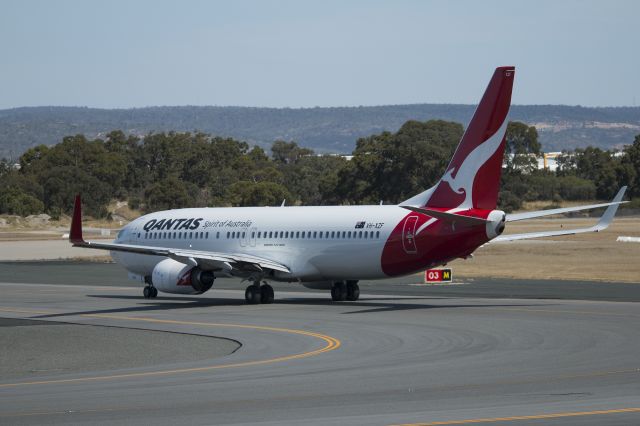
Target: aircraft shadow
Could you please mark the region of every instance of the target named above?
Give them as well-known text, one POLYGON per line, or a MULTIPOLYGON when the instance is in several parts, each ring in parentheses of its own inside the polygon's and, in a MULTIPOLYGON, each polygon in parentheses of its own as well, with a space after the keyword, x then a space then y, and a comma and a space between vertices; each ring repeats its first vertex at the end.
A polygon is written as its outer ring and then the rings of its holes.
MULTIPOLYGON (((540 306, 540 304, 507 303, 501 304, 496 303, 484 304, 454 304, 440 305, 424 303, 405 303, 409 301, 443 299, 447 298, 419 297, 404 297, 400 299, 381 296, 383 297, 366 297, 356 302, 334 302, 328 299, 309 298, 283 299, 276 299, 273 305, 255 305, 259 306, 297 305, 314 306, 351 307, 357 309, 340 313, 348 315, 410 310, 480 308, 521 307, 540 306)), ((143 299, 138 296, 114 295, 90 295, 86 297, 139 301, 136 305, 118 308, 81 311, 39 315, 32 317, 41 319, 83 315, 90 315, 163 311, 176 311, 188 309, 236 306, 246 306, 245 301, 241 299, 221 298, 171 297, 163 297, 156 299, 143 299)))

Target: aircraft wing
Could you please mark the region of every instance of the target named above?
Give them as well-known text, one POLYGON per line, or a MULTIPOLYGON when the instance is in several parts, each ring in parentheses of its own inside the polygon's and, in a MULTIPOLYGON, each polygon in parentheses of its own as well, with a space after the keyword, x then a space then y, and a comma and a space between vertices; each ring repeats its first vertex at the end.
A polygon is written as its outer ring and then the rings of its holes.
POLYGON ((200 267, 205 270, 221 270, 229 272, 236 270, 246 272, 261 271, 265 269, 290 273, 290 269, 286 266, 268 259, 239 253, 228 253, 186 249, 156 247, 130 244, 108 243, 85 241, 82 236, 81 213, 81 203, 80 196, 76 196, 74 209, 69 237, 69 241, 76 247, 133 253, 168 257, 180 262, 200 267))
MULTIPOLYGON (((627 187, 623 186, 619 191, 612 202, 608 203, 559 209, 548 210, 535 212, 515 214, 516 218, 510 221, 525 219, 575 211, 584 210, 607 206, 607 208, 599 220, 594 226, 583 228, 550 231, 546 231, 518 234, 500 235, 489 242, 499 242, 557 236, 579 234, 579 233, 598 232, 607 228, 611 223, 620 204, 624 203, 622 199, 627 187), (527 218, 523 216, 530 214, 527 218)), ((507 215, 507 221, 509 221, 509 215, 507 215)))

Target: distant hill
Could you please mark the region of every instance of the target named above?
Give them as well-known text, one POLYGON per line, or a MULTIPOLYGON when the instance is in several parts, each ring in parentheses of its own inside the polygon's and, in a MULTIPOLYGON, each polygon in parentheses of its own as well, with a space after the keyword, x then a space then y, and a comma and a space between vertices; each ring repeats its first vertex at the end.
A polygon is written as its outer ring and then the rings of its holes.
MULTIPOLYGON (((52 145, 61 141, 64 136, 82 133, 91 138, 100 137, 115 129, 138 135, 163 131, 200 131, 216 135, 231 137, 267 147, 276 139, 294 140, 319 152, 351 153, 358 138, 386 130, 395 131, 407 120, 443 119, 467 124, 476 106, 451 104, 415 104, 368 107, 346 107, 293 109, 283 108, 221 107, 206 106, 154 107, 127 109, 100 109, 81 107, 30 107, 0 110, 0 157, 17 157, 30 147, 40 144, 52 145)), ((607 149, 618 148, 633 142, 634 135, 640 134, 640 107, 614 107, 592 108, 576 106, 539 105, 533 106, 517 105, 512 107, 510 118, 538 127, 544 151, 556 151, 591 145, 607 149)))

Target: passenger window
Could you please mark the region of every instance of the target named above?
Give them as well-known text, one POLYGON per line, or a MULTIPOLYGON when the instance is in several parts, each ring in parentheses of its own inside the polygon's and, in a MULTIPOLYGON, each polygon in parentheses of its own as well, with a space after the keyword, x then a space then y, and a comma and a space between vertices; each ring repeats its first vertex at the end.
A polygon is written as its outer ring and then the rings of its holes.
POLYGON ((218 239, 220 235, 220 233, 218 230, 216 233, 216 239, 218 239))
POLYGON ((313 235, 314 240, 317 236, 317 231, 314 231, 313 234, 313 235))
POLYGON ((255 238, 255 232, 253 232, 252 231, 251 236, 252 239, 255 238))
POLYGON ((380 231, 376 231, 376 238, 379 238, 380 236, 380 231))
POLYGON ((246 234, 244 230, 242 233, 242 238, 244 239, 246 234))
POLYGON ((189 238, 192 239, 193 237, 193 233, 191 232, 189 232, 189 238))
POLYGON ((362 238, 362 231, 359 231, 358 234, 358 238, 362 238))
POLYGON ((269 238, 272 238, 272 231, 270 231, 269 234, 269 238))
POLYGON ((301 234, 301 238, 304 239, 305 237, 305 231, 302 231, 301 234))
POLYGON ((296 238, 299 238, 300 236, 300 232, 298 231, 296 231, 296 238))
POLYGON ((348 231, 348 235, 347 233, 348 238, 351 238, 351 231, 348 231))

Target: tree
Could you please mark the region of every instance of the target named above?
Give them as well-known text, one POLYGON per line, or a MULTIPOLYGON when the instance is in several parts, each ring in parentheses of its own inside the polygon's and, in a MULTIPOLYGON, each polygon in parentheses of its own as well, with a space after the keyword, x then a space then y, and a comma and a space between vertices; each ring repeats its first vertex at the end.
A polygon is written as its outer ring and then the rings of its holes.
POLYGON ((633 196, 640 196, 640 135, 636 135, 633 143, 625 148, 622 163, 630 170, 628 180, 622 183, 630 185, 630 194, 633 196))
POLYGON ((296 162, 302 157, 314 154, 313 150, 306 148, 299 147, 296 142, 289 142, 278 140, 273 143, 271 148, 274 161, 278 163, 289 164, 296 162))
POLYGON ((524 123, 515 121, 508 122, 505 138, 505 151, 504 162, 506 166, 506 173, 530 173, 537 169, 537 161, 536 157, 541 154, 541 146, 538 140, 538 134, 535 126, 528 126, 524 123))
POLYGON ((171 176, 151 184, 145 191, 146 207, 146 211, 166 210, 193 206, 194 202, 194 187, 187 184, 174 176, 171 176))
POLYGON ((426 122, 408 121, 395 133, 386 132, 357 140, 353 158, 339 173, 339 185, 337 189, 343 200, 349 203, 358 203, 399 202, 412 196, 432 186, 441 176, 463 132, 461 124, 437 120, 431 120, 426 122))
POLYGON ((14 187, 9 187, 7 188, 0 188, 0 214, 10 214, 24 216, 41 213, 44 209, 44 205, 40 200, 33 196, 24 192, 20 188, 14 187))
POLYGON ((588 147, 584 149, 579 149, 575 151, 576 175, 584 179, 590 180, 596 184, 596 196, 601 199, 610 199, 615 195, 622 183, 618 180, 624 173, 620 168, 620 164, 613 158, 610 152, 592 147, 588 147))
POLYGON ((281 204, 283 200, 291 197, 287 190, 281 185, 271 182, 260 182, 240 181, 233 184, 230 191, 233 195, 233 206, 276 206, 281 204))

